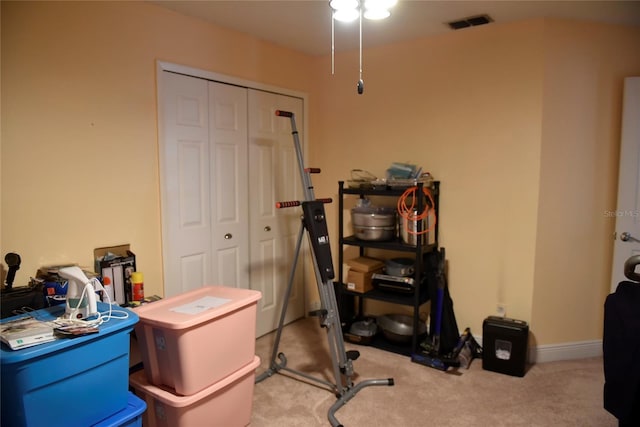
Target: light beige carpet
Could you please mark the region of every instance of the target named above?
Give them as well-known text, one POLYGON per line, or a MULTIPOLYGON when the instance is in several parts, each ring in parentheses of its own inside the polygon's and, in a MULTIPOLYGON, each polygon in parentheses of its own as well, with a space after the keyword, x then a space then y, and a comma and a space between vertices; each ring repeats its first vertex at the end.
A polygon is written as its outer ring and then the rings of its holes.
MULTIPOLYGON (((515 377, 483 370, 481 359, 474 359, 469 369, 462 369, 455 375, 413 363, 406 357, 371 347, 346 343, 347 350, 359 350, 362 356, 354 363, 355 383, 368 379, 394 378, 395 386, 365 387, 334 415, 345 427, 504 426, 578 426, 617 427, 617 420, 603 409, 602 394, 604 380, 602 358, 593 358, 532 365, 523 378, 515 377)), ((284 370, 255 385, 251 427, 328 426, 327 412, 336 399, 334 394, 314 382, 310 383, 291 378, 284 370)), ((326 331, 319 327, 318 318, 298 320, 284 328, 279 350, 285 354, 288 367, 334 382, 328 351, 326 331)), ((257 339, 256 352, 262 360, 256 374, 264 372, 269 365, 275 337, 273 333, 257 339)))

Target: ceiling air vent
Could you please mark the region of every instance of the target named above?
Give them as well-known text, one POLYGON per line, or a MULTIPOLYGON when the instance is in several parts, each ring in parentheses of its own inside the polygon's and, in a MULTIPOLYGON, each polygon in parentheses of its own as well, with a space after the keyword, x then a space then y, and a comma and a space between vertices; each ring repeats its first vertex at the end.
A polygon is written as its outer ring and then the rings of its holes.
POLYGON ((481 15, 464 18, 460 20, 449 22, 448 24, 451 29, 456 30, 473 26, 483 25, 494 21, 490 16, 485 14, 486 15, 481 15))

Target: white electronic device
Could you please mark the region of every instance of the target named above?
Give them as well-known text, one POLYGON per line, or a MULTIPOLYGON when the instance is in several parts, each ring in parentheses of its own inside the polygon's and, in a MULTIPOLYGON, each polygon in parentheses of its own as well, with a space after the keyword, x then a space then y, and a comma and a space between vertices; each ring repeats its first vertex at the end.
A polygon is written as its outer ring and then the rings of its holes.
POLYGON ((58 275, 68 281, 66 299, 66 304, 65 317, 72 319, 86 319, 94 315, 98 315, 96 295, 94 286, 92 282, 79 267, 75 266, 63 267, 58 270, 58 275))

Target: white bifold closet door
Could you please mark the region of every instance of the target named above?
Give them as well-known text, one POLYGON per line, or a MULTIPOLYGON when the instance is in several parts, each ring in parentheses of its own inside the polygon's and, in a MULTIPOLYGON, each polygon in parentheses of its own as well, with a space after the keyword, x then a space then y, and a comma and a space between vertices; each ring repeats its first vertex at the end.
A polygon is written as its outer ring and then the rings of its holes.
MULTIPOLYGON (((275 116, 277 109, 295 111, 298 130, 302 129, 303 99, 164 71, 159 86, 159 118, 160 160, 165 298, 210 284, 260 290, 263 296, 258 305, 257 337, 269 332, 277 327, 300 225, 300 212, 295 208, 275 210, 275 201, 299 200, 302 194, 298 168, 289 119, 275 116)), ((304 316, 303 265, 299 262, 286 318, 288 322, 304 316)))
MULTIPOLYGON (((278 323, 285 291, 289 279, 295 247, 301 224, 301 208, 275 209, 275 202, 299 200, 303 197, 301 180, 292 136, 290 119, 276 116, 275 110, 294 111, 297 122, 302 119, 302 99, 250 89, 249 94, 249 219, 251 288, 262 291, 262 299, 258 309, 258 319, 264 323, 257 326, 259 332, 266 333, 276 328, 278 323)), ((303 265, 299 260, 285 323, 304 316, 303 265)), ((299 129, 303 123, 297 123, 299 129)))

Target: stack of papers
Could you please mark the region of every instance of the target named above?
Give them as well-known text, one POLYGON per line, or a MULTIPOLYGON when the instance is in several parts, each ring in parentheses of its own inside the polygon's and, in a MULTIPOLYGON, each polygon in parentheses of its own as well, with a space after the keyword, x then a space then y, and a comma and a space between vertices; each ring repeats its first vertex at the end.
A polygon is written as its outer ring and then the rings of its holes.
POLYGON ((17 350, 52 341, 56 339, 54 332, 54 325, 48 322, 38 320, 32 317, 22 317, 22 318, 0 323, 0 339, 12 349, 17 350))

